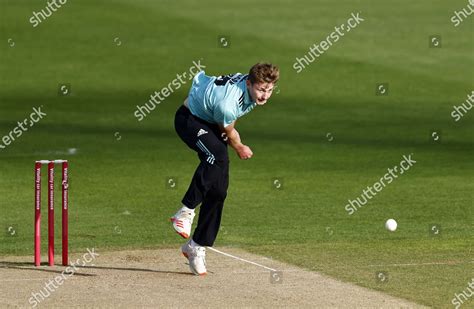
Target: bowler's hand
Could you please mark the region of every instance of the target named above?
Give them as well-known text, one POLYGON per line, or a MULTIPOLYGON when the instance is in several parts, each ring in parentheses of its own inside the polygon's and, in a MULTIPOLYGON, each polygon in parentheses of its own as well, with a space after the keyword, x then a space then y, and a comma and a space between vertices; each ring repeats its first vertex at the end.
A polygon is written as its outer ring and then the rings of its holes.
POLYGON ((242 144, 236 151, 240 159, 245 159, 243 160, 250 159, 253 155, 253 153, 251 149, 247 146, 242 144))

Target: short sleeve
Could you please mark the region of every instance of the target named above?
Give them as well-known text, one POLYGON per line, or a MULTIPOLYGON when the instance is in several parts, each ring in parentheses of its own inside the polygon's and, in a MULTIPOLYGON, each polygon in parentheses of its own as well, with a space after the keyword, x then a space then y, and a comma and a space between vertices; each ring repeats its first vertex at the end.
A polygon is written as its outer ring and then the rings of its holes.
POLYGON ((226 127, 232 123, 236 120, 237 120, 237 115, 236 111, 230 108, 229 108, 224 104, 219 104, 215 107, 214 112, 214 119, 217 123, 222 125, 226 127))

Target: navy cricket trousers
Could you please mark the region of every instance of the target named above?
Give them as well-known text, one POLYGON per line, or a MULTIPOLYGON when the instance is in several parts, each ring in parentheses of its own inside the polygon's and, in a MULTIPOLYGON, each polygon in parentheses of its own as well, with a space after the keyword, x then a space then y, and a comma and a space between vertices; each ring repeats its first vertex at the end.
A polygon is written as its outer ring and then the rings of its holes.
POLYGON ((191 114, 190 110, 184 105, 177 110, 175 117, 175 129, 180 138, 185 142, 188 147, 197 152, 200 162, 194 174, 188 189, 181 202, 187 207, 193 209, 201 203, 201 208, 199 214, 198 223, 192 238, 196 243, 202 246, 212 246, 217 236, 219 230, 224 202, 227 195, 227 191, 229 182, 229 160, 227 148, 227 142, 222 139, 220 129, 218 125, 209 123, 191 114))

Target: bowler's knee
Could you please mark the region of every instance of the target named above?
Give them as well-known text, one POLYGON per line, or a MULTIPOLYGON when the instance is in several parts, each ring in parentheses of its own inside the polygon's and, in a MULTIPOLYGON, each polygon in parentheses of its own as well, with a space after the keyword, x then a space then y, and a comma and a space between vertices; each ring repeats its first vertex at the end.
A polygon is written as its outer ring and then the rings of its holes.
POLYGON ((210 192, 214 200, 220 201, 224 201, 226 199, 227 195, 227 187, 221 185, 217 185, 215 189, 210 192))

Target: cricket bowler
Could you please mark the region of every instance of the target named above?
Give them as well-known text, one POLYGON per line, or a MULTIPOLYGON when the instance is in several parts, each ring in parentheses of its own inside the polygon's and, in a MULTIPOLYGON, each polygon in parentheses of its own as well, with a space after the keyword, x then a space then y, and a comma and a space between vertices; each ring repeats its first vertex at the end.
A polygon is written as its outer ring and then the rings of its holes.
POLYGON ((253 153, 249 146, 242 143, 240 136, 235 127, 237 119, 252 111, 256 106, 265 104, 270 97, 279 78, 279 70, 277 66, 267 63, 258 63, 251 67, 248 74, 239 73, 219 76, 207 76, 204 71, 200 71, 193 79, 192 85, 187 98, 177 111, 175 117, 175 131, 187 146, 197 153, 200 163, 195 171, 189 187, 182 200, 182 206, 170 220, 177 233, 186 239, 190 237, 192 225, 196 208, 201 204, 197 225, 191 239, 181 247, 183 255, 188 259, 191 271, 196 275, 203 275, 207 274, 205 256, 207 246, 213 246, 219 230, 223 207, 227 192, 229 180, 229 160, 227 145, 233 148, 240 159, 246 160, 252 157, 253 153))

